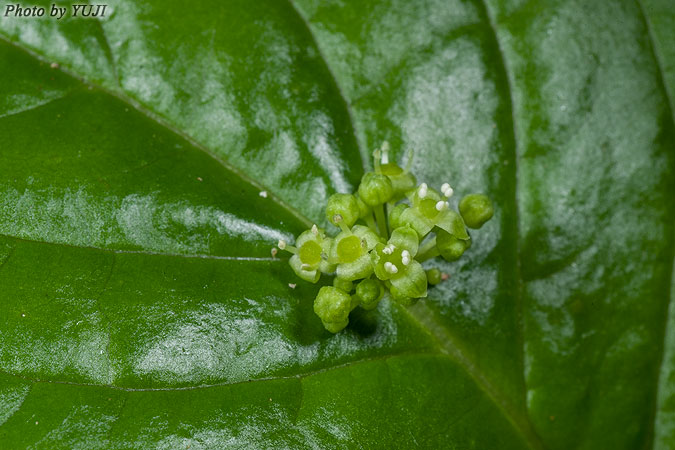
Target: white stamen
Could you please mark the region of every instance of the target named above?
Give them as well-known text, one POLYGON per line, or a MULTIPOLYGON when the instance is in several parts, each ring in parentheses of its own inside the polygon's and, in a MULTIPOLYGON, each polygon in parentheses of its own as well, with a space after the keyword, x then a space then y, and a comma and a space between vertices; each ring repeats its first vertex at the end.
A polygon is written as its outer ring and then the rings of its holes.
POLYGON ((259 196, 263 198, 267 198, 268 194, 267 191, 260 191, 259 194, 259 196))
POLYGON ((381 146, 381 163, 384 164, 388 164, 389 160, 388 154, 389 150, 389 145, 388 141, 384 141, 381 146))
POLYGON ((398 272, 398 268, 393 264, 391 262, 387 262, 384 264, 384 268, 388 273, 392 274, 396 274, 398 272))
POLYGON ((288 284, 289 288, 294 289, 296 288, 296 284, 294 283, 290 283, 288 284))
POLYGON ((448 184, 450 183, 445 183, 441 186, 441 190, 445 197, 449 198, 450 197, 453 195, 454 191, 450 185, 448 184))
POLYGON ((339 214, 335 214, 333 217, 333 222, 336 222, 334 223, 339 224, 341 221, 342 223, 343 217, 339 214))
POLYGON ((311 269, 311 266, 308 264, 302 264, 301 267, 302 270, 307 271, 311 269))
POLYGON ((395 248, 396 247, 392 244, 388 244, 383 250, 383 253, 390 255, 394 252, 395 248))
POLYGON ((278 251, 276 247, 275 247, 271 249, 271 255, 273 258, 277 256, 278 251))
POLYGON ((438 201, 435 206, 436 210, 440 212, 441 211, 448 209, 449 205, 450 204, 446 201, 438 201))
POLYGON ((282 240, 279 240, 277 245, 279 248, 279 249, 283 250, 285 249, 287 244, 286 241, 282 240))
POLYGON ((410 251, 404 250, 402 253, 402 264, 406 266, 410 264, 411 260, 411 256, 409 252, 410 251))
POLYGON ((426 183, 422 183, 419 188, 418 193, 418 197, 422 199, 424 199, 427 195, 428 190, 428 186, 426 183))
POLYGON ((317 225, 315 224, 314 224, 311 229, 311 231, 314 235, 318 235, 319 234, 317 225))

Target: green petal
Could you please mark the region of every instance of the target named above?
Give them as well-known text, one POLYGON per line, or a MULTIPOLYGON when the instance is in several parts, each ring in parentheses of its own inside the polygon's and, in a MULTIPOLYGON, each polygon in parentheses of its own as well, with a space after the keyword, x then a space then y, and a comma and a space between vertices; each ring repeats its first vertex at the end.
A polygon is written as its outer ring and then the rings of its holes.
POLYGON ((390 280, 393 287, 394 287, 403 295, 413 298, 427 297, 427 283, 428 285, 426 274, 420 263, 412 260, 406 271, 402 272, 399 276, 390 280))
POLYGON ((319 235, 314 234, 311 230, 306 230, 298 236, 295 242, 295 246, 299 248, 300 247, 305 244, 309 241, 313 241, 321 245, 322 241, 321 234, 322 236, 322 231, 319 232, 319 235))
POLYGON ((313 283, 315 283, 319 280, 321 273, 315 268, 308 270, 303 270, 302 267, 303 264, 300 259, 298 255, 294 255, 290 258, 289 263, 291 267, 298 277, 306 281, 313 283))
POLYGON ((405 223, 401 220, 401 216, 404 211, 410 207, 404 203, 400 203, 393 208, 389 210, 388 217, 389 225, 394 229, 405 225, 405 223))
POLYGON ((465 240, 470 238, 467 232, 466 227, 462 218, 457 212, 448 209, 448 210, 442 212, 437 219, 436 226, 459 238, 465 240))
POLYGON ((401 305, 407 307, 413 305, 420 299, 416 298, 412 298, 405 295, 399 290, 394 286, 390 286, 390 293, 392 300, 401 305))
POLYGON ((365 226, 361 225, 355 225, 352 229, 352 233, 362 240, 366 240, 366 247, 368 251, 374 248, 377 244, 382 242, 382 238, 374 232, 369 228, 365 226))
POLYGON ((411 255, 413 257, 418 253, 419 241, 417 233, 411 226, 406 226, 397 228, 393 231, 388 243, 394 245, 398 249, 403 250, 407 250, 411 255))
POLYGON ((432 230, 434 223, 420 212, 417 208, 412 207, 405 210, 401 213, 400 220, 403 223, 411 226, 417 233, 420 241, 432 230))
POLYGON ((337 276, 345 280, 352 281, 370 276, 373 272, 373 264, 368 253, 365 253, 355 261, 350 263, 338 264, 336 270, 337 276))

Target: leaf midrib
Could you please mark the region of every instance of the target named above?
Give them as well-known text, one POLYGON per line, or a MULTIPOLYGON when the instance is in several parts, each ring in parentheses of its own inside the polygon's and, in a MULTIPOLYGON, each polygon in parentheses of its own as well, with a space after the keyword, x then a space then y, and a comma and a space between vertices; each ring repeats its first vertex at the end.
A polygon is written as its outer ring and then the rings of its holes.
MULTIPOLYGON (((518 412, 505 397, 490 383, 488 379, 477 367, 474 361, 458 345, 458 341, 445 326, 432 326, 421 317, 403 307, 398 306, 424 332, 428 334, 438 343, 439 355, 446 356, 461 366, 475 383, 494 404, 533 450, 545 448, 533 430, 528 417, 518 412)), ((183 139, 212 158, 219 164, 246 183, 258 189, 268 191, 268 197, 308 227, 314 223, 298 210, 275 195, 273 191, 250 177, 242 171, 217 155, 204 145, 185 132, 175 127, 160 115, 147 106, 121 91, 114 90, 100 84, 93 83, 74 71, 61 65, 59 70, 86 86, 98 89, 132 107, 145 116, 183 139)), ((300 18, 320 54, 322 60, 331 76, 348 112, 349 123, 355 136, 358 147, 365 167, 363 143, 358 138, 351 110, 341 87, 311 30, 309 24, 294 6, 292 0, 288 0, 289 5, 300 18)), ((36 51, 10 39, 0 31, 0 40, 26 53, 41 62, 49 64, 53 61, 36 51)), ((136 253, 163 255, 167 256, 202 257, 202 255, 172 255, 140 251, 136 253)), ((85 247, 96 250, 128 253, 123 251, 85 247)), ((68 244, 45 242, 45 244, 64 245, 68 244)), ((333 366, 322 370, 330 370, 341 366, 333 366)), ((5 236, 13 239, 26 240, 13 236, 5 236)), ((358 360, 346 364, 347 366, 362 361, 358 360)), ((267 379, 257 379, 250 382, 253 382, 267 379)), ((491 24, 492 33, 496 32, 491 24)), ((110 64, 114 63, 113 57, 110 64)), ((495 33, 494 38, 498 41, 495 33)))
MULTIPOLYGON (((671 276, 664 313, 662 315, 664 319, 660 330, 661 338, 659 342, 662 345, 658 354, 660 358, 657 365, 655 386, 653 398, 653 408, 651 412, 649 427, 649 434, 644 444, 644 449, 654 448, 656 431, 656 419, 658 412, 658 405, 663 365, 666 349, 666 339, 668 335, 668 322, 670 315, 670 311, 673 306, 673 299, 674 295, 673 288, 675 273, 675 239, 673 239, 671 247, 671 256, 670 260, 671 264, 670 271, 671 276)), ((667 104, 670 111, 670 117, 675 129, 675 110, 671 93, 665 81, 665 75, 662 61, 656 46, 651 24, 642 0, 635 0, 638 8, 644 21, 648 39, 657 68, 658 77, 667 100, 667 104)))

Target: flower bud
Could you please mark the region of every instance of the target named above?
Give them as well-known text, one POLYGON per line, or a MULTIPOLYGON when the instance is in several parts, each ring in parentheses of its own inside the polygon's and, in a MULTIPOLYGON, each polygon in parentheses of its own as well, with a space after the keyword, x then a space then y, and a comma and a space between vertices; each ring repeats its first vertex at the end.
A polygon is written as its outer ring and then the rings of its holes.
POLYGON ((351 292, 353 288, 353 284, 352 281, 347 280, 339 278, 340 277, 335 277, 333 281, 333 286, 347 293, 351 292))
POLYGON ((393 229, 401 227, 405 225, 405 222, 401 220, 401 216, 404 211, 410 207, 406 203, 401 203, 392 208, 389 212, 388 219, 390 227, 393 229))
POLYGON ((493 216, 494 210, 490 200, 485 194, 469 194, 462 199, 459 205, 459 211, 466 224, 469 228, 478 229, 493 216))
POLYGON ((335 220, 336 216, 340 216, 343 222, 347 227, 351 227, 359 217, 360 211, 358 203, 356 199, 353 195, 336 193, 329 198, 326 209, 326 215, 328 219, 332 224, 337 226, 338 224, 335 220))
POLYGON ((355 195, 355 196, 359 210, 359 218, 363 218, 369 215, 372 211, 372 207, 368 206, 358 195, 355 195))
POLYGON ((383 204, 390 200, 393 196, 394 192, 391 180, 387 176, 371 172, 367 172, 362 179, 358 189, 359 197, 368 205, 372 207, 383 204))
POLYGON ((428 283, 432 285, 436 285, 440 283, 442 280, 442 274, 440 270, 436 268, 433 268, 426 271, 427 279, 428 283))
POLYGON ((450 262, 458 260, 467 249, 471 246, 471 242, 470 238, 465 240, 460 239, 444 230, 438 229, 436 237, 436 243, 441 255, 445 260, 450 262))
POLYGON ((321 319, 326 329, 332 333, 336 333, 345 327, 348 323, 348 317, 351 310, 351 304, 352 300, 350 295, 339 289, 331 286, 325 286, 320 289, 314 303, 314 311, 321 319))
POLYGON ((359 283, 356 288, 356 294, 360 300, 361 307, 367 310, 371 310, 377 307, 377 305, 384 295, 384 287, 379 281, 372 279, 366 279, 359 283))

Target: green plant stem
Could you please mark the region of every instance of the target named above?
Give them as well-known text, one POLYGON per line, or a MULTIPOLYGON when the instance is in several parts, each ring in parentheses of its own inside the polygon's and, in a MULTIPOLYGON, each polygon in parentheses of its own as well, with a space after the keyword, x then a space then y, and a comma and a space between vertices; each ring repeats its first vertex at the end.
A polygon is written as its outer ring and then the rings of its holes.
POLYGON ((376 225, 374 217, 372 213, 370 213, 364 217, 364 220, 369 228, 374 232, 377 234, 378 232, 377 225, 376 225))
MULTIPOLYGON (((387 218, 389 217, 389 213, 395 208, 396 203, 392 201, 388 202, 387 203, 387 211, 386 209, 387 218)), ((393 231, 391 224, 388 221, 388 231, 390 235, 393 231)))
POLYGON ((415 258, 418 262, 423 262, 427 260, 440 255, 440 252, 436 245, 436 237, 434 237, 425 242, 419 249, 417 254, 415 258))
POLYGON ((373 208, 374 210, 378 228, 381 236, 383 236, 386 240, 390 236, 388 235, 386 217, 384 211, 384 205, 378 205, 373 208))

